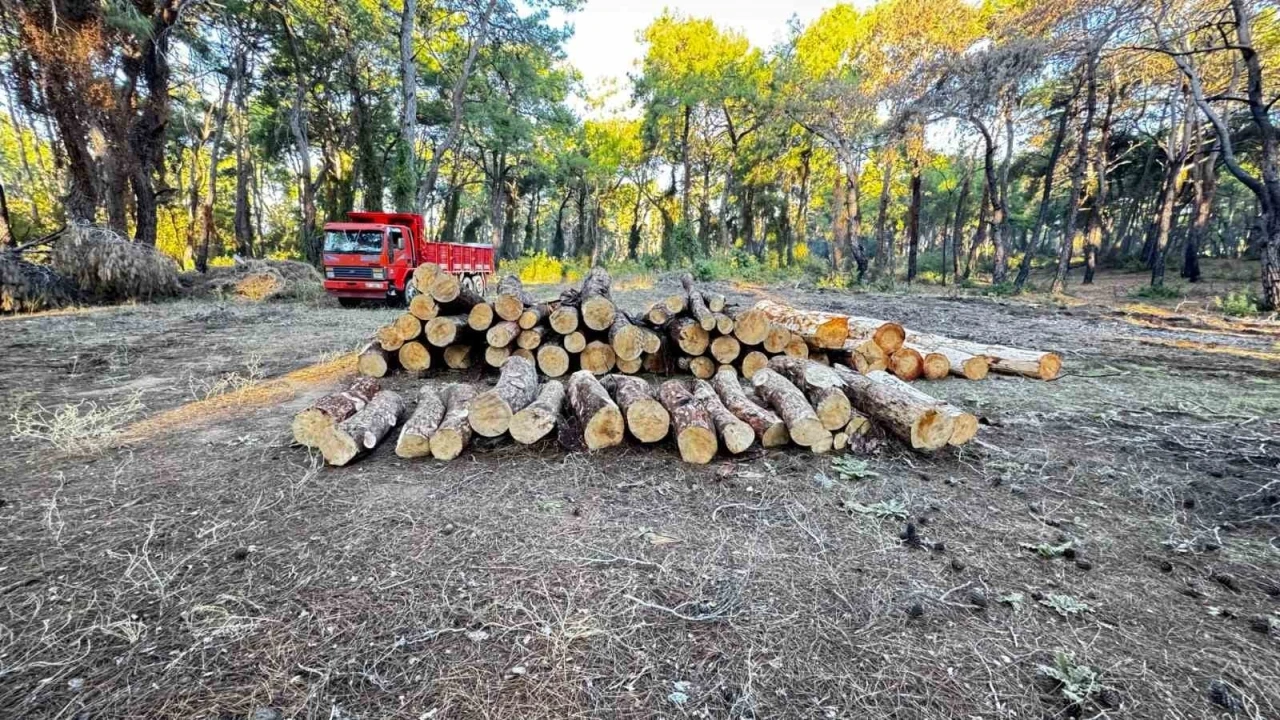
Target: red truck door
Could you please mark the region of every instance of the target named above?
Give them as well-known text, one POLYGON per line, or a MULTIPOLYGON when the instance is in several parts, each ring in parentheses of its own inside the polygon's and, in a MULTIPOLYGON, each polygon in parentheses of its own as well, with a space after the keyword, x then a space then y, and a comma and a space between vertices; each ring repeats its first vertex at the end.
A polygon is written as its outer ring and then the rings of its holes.
POLYGON ((392 225, 388 230, 388 278, 397 289, 404 290, 406 286, 404 281, 407 276, 417 264, 411 235, 407 228, 392 225))

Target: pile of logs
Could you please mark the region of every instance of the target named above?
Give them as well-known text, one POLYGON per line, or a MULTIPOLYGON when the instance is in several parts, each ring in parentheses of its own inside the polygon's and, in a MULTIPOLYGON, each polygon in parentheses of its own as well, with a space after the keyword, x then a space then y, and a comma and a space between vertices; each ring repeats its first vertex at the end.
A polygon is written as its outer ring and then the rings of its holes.
POLYGON ((955 376, 978 381, 992 372, 1046 379, 1056 378, 1062 366, 1058 355, 971 342, 911 331, 895 323, 869 318, 804 310, 766 299, 744 309, 733 308, 722 296, 698 290, 688 274, 682 278, 683 291, 651 306, 642 316, 632 316, 614 305, 607 272, 594 268, 580 286, 547 303, 532 299, 514 276, 502 279, 491 302, 460 286, 456 278, 429 265, 417 268, 409 311, 381 329, 357 361, 361 376, 339 392, 323 397, 293 420, 295 441, 319 450, 331 465, 343 465, 369 451, 400 428, 394 451, 403 458, 456 459, 476 436, 531 444, 554 435, 566 448, 590 451, 615 446, 627 440, 644 444, 672 441, 684 462, 707 464, 718 454, 795 445, 820 453, 862 446, 868 438, 887 432, 920 453, 965 444, 977 434, 978 418, 921 390, 910 381, 955 376), (499 370, 496 384, 428 383, 419 389, 414 406, 378 381, 394 368, 422 372, 438 366, 461 370, 480 363, 499 370), (661 376, 654 383, 636 373, 661 376))

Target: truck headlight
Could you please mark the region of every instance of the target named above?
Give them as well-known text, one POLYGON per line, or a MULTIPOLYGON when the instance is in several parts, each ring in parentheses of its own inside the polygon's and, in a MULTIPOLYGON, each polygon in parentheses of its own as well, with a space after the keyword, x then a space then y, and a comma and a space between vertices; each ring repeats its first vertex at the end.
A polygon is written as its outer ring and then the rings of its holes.
POLYGON ((385 270, 381 268, 377 268, 372 270, 372 278, 376 280, 381 280, 385 279, 385 270))
POLYGON ((325 277, 328 279, 332 279, 335 277, 334 268, 325 268, 325 277))

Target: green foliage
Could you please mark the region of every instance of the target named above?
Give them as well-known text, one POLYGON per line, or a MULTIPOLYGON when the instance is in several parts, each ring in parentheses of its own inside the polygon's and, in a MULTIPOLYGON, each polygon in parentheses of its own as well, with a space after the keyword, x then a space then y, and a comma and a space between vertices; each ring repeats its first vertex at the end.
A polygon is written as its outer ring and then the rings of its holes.
POLYGON ((1180 299, 1184 294, 1170 284, 1158 285, 1146 285, 1135 289, 1129 293, 1130 297, 1144 299, 1161 300, 1180 299))
POLYGON ((1064 617, 1069 617, 1086 613, 1091 612, 1091 607, 1086 603, 1068 595, 1060 594, 1050 594, 1039 601, 1041 605, 1048 607, 1064 617))
POLYGON ((832 460, 832 467, 842 480, 848 481, 855 480, 861 480, 878 477, 878 473, 870 470, 867 461, 848 456, 842 456, 832 460))
POLYGON ((1100 694, 1106 688, 1098 680, 1098 673, 1089 666, 1076 664, 1073 656, 1064 652, 1060 652, 1055 655, 1053 666, 1040 665, 1037 670, 1043 675, 1057 682, 1058 690, 1070 704, 1079 705, 1100 694))
POLYGON ((993 284, 985 288, 983 294, 991 296, 1006 297, 1016 295, 1019 291, 1013 281, 1004 281, 1004 282, 993 284))
POLYGON ((1065 552, 1075 546, 1073 542, 1068 541, 1064 543, 1057 545, 1042 542, 1037 544, 1025 543, 1021 544, 1021 548, 1035 552, 1043 558, 1054 558, 1063 556, 1065 552))
POLYGON ((1252 293, 1241 291, 1239 292, 1230 292, 1225 296, 1221 296, 1213 298, 1213 306, 1220 312, 1228 316, 1245 317, 1255 315, 1259 312, 1257 299, 1252 293))
POLYGON ((908 513, 905 503, 895 498, 881 501, 868 505, 847 499, 842 502, 842 507, 848 511, 881 519, 905 520, 908 513))
POLYGON ((1017 592, 1012 592, 1000 596, 997 600, 1000 603, 1010 606, 1014 612, 1018 612, 1022 610, 1024 606, 1025 600, 1023 593, 1017 592))

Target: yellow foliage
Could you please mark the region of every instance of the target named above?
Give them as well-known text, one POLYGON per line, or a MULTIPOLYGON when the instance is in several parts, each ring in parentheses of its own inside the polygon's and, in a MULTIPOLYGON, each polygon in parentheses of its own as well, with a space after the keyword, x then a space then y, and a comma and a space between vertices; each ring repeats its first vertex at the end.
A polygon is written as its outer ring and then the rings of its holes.
POLYGON ((793 249, 793 256, 796 261, 802 263, 808 259, 810 255, 810 251, 806 242, 797 242, 793 249))

